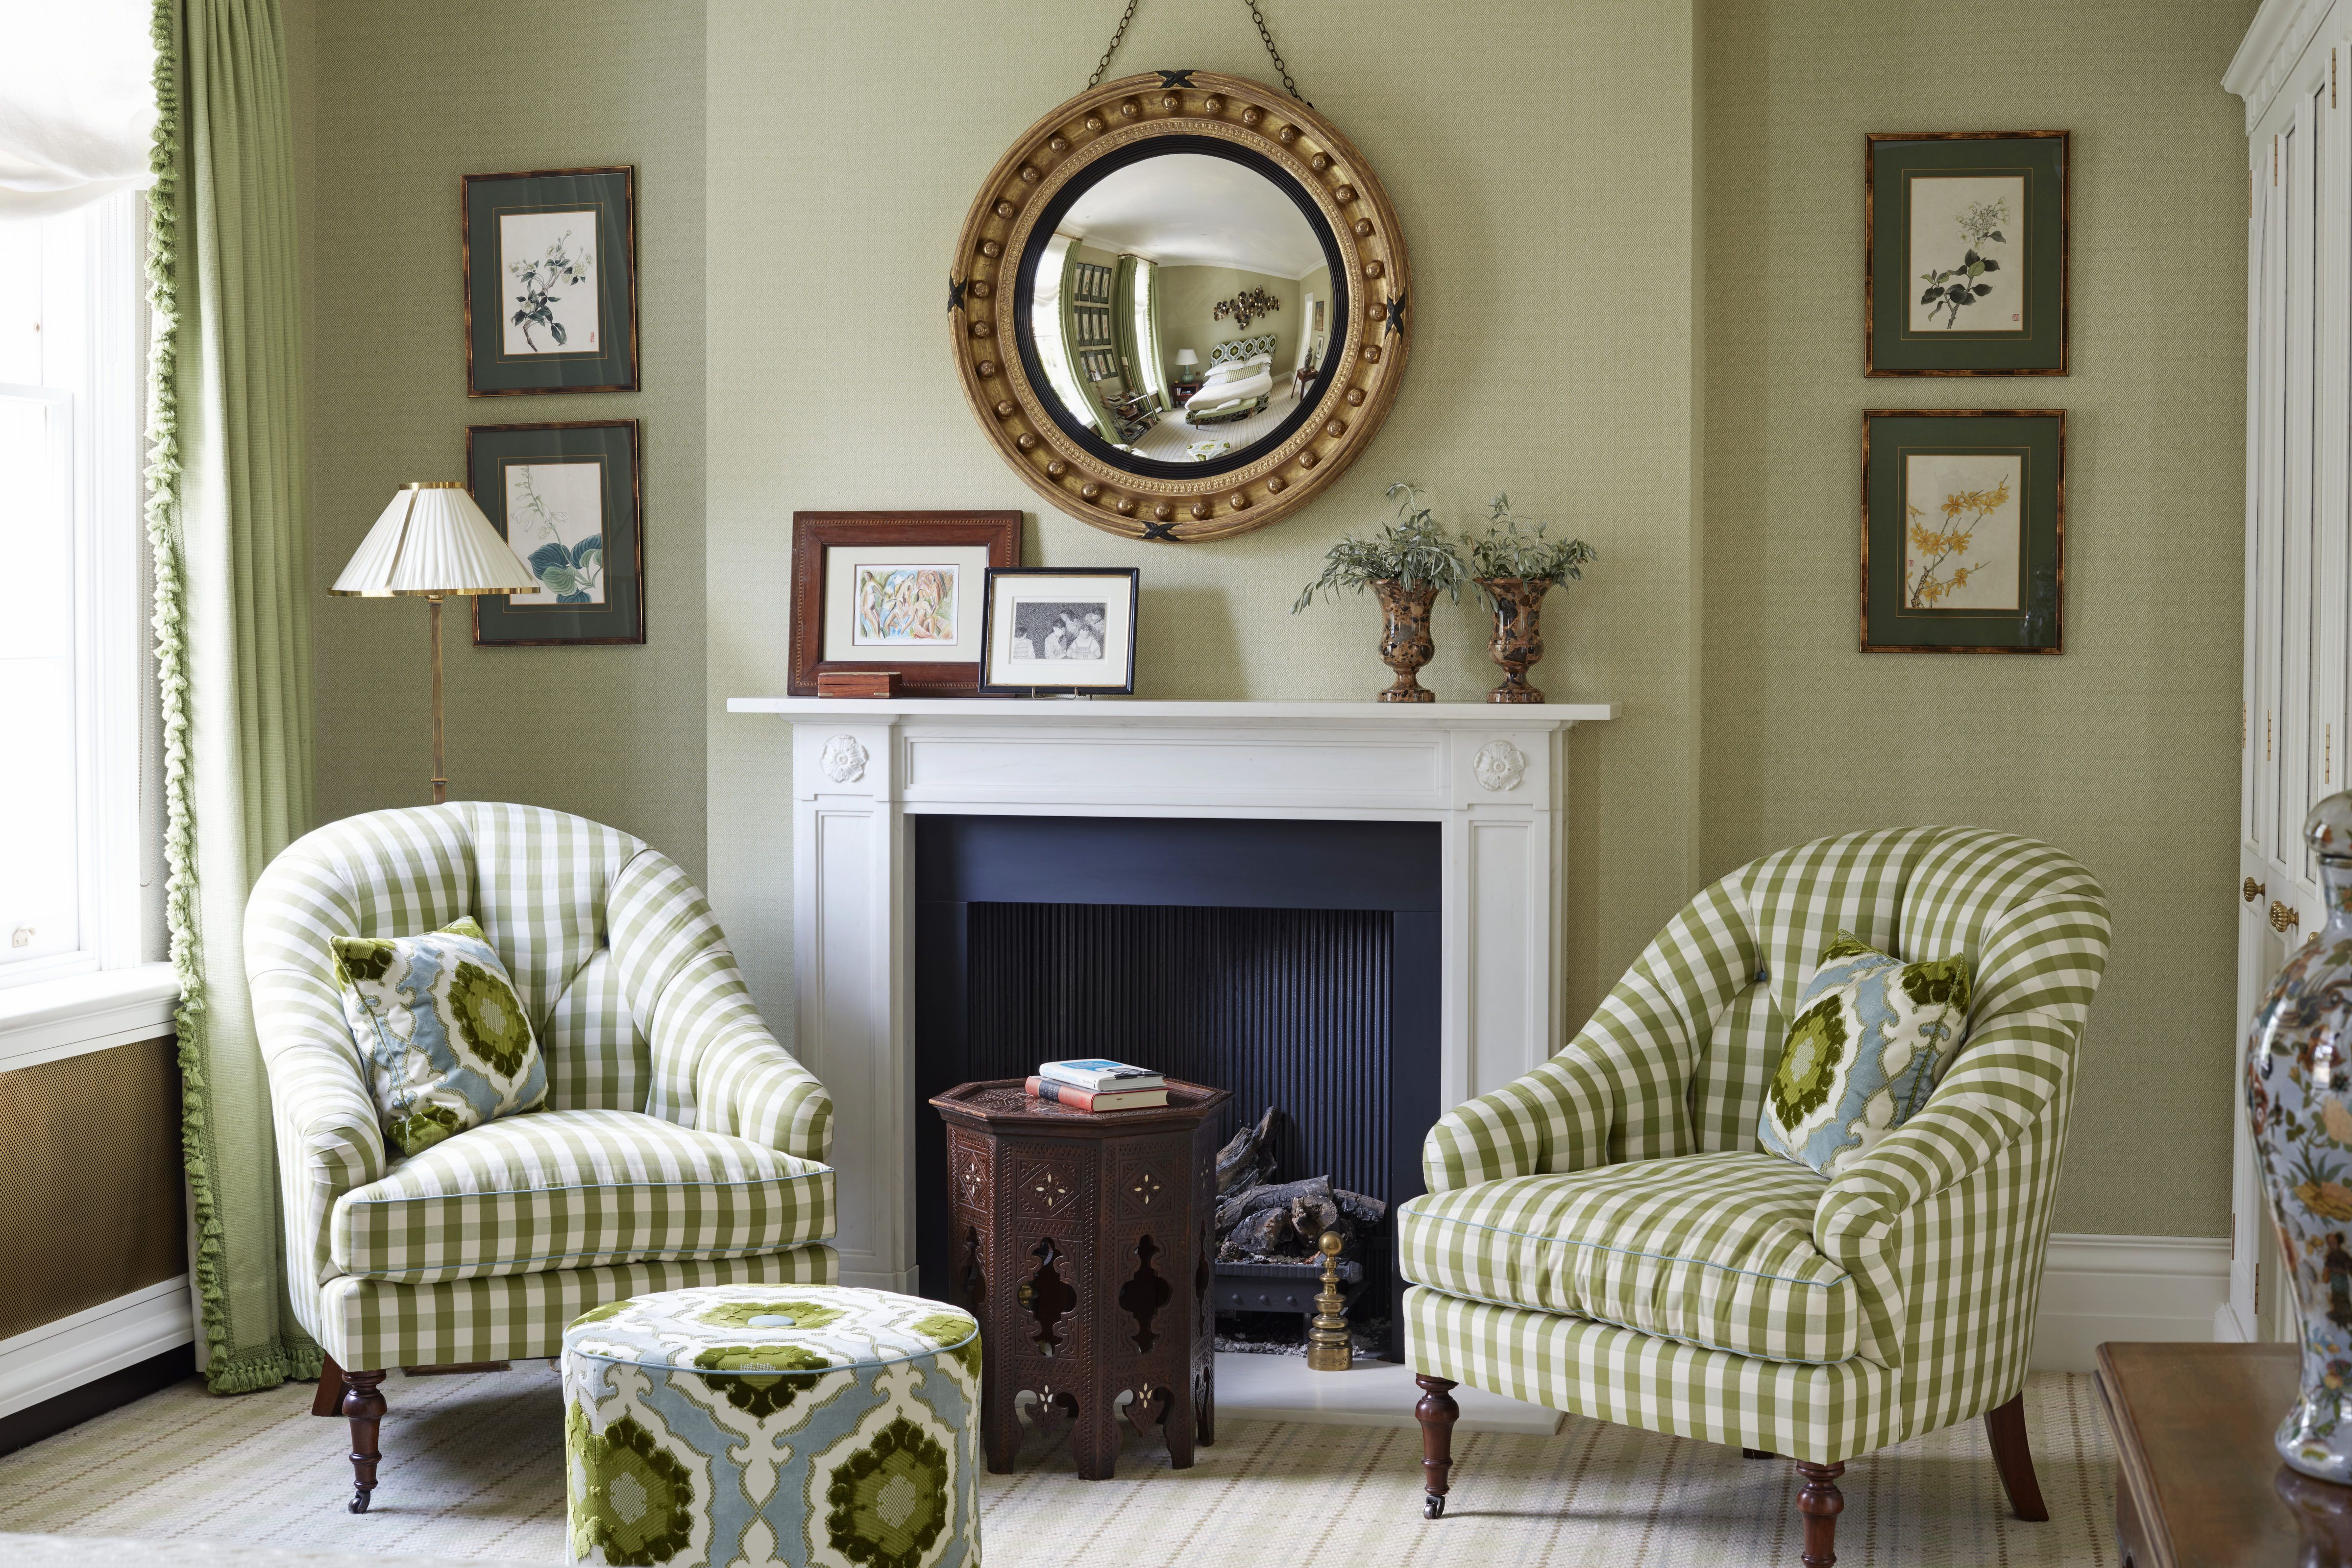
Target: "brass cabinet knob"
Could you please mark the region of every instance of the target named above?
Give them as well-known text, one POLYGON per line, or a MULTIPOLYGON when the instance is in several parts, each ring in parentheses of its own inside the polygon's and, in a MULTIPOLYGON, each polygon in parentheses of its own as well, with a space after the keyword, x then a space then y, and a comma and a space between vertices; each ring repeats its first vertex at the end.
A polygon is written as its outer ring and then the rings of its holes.
POLYGON ((2249 876, 2244 880, 2242 889, 2243 902, 2252 904, 2266 894, 2266 885, 2249 876))
POLYGON ((2276 900, 2270 904, 2269 919, 2274 931, 2283 934, 2292 928, 2299 925, 2299 912, 2276 900))

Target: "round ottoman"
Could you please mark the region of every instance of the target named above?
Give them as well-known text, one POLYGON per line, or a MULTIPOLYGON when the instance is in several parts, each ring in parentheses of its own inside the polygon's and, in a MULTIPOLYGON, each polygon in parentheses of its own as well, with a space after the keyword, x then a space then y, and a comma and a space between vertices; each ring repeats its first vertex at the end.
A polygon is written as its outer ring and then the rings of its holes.
POLYGON ((652 1294, 595 1309, 566 1329, 562 1354, 570 1562, 689 1567, 771 1563, 844 1568, 975 1568, 981 1560, 976 1460, 982 1359, 978 1325, 968 1313, 929 1301, 869 1289, 731 1284, 652 1294))

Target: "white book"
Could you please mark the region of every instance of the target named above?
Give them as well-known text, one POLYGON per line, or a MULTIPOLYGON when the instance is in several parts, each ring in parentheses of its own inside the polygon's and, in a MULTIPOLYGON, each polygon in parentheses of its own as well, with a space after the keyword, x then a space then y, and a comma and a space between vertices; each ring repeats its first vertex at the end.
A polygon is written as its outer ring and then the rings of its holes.
POLYGON ((1139 1067, 1105 1059, 1092 1058, 1043 1063, 1039 1070, 1039 1077, 1095 1092, 1140 1090, 1164 1088, 1166 1080, 1160 1074, 1139 1067))

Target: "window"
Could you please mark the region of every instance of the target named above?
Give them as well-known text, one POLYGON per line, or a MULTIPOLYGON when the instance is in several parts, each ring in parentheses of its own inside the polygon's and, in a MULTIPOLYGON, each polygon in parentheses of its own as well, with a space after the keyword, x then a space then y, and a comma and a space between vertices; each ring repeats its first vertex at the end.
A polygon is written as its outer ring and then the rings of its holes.
POLYGON ((1162 407, 1171 406, 1167 381, 1160 361, 1157 325, 1156 264, 1139 256, 1133 258, 1131 304, 1134 337, 1140 363, 1137 368, 1139 389, 1156 395, 1162 407))
POLYGON ((1082 419, 1090 419, 1089 403, 1069 363, 1062 326, 1063 282, 1068 253, 1075 242, 1070 237, 1057 234, 1052 238, 1034 272, 1031 337, 1049 383, 1065 408, 1082 419))
POLYGON ((155 945, 148 935, 154 855, 144 848, 145 631, 140 460, 142 287, 139 269, 140 197, 125 193, 54 217, 0 221, 0 579, 7 597, 0 619, 0 988, 139 963, 155 945))

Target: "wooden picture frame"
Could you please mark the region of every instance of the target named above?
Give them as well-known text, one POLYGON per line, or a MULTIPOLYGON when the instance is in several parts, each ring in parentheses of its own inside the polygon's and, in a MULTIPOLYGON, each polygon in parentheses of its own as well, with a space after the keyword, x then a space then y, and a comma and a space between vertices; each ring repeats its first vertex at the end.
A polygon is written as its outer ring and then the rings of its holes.
POLYGON ((468 489, 491 523, 558 597, 544 601, 520 595, 482 595, 472 598, 474 646, 573 646, 646 643, 645 577, 638 421, 617 420, 468 426, 466 434, 468 489), (530 534, 518 546, 512 531, 519 505, 531 511, 530 534), (593 520, 580 514, 593 507, 593 520))
POLYGON ((1864 413, 1860 648, 1868 653, 2057 653, 2063 652, 2064 410, 1874 410, 1864 413))
POLYGON ((791 622, 788 691, 793 696, 817 696, 821 673, 898 671, 900 693, 907 697, 968 697, 979 695, 984 580, 989 570, 1019 564, 1022 513, 1015 511, 795 512, 793 519, 791 622), (940 637, 942 590, 947 598, 948 637, 940 637), (860 612, 879 601, 889 608, 871 618, 860 612))
POLYGON ((1015 568, 988 571, 983 609, 984 647, 979 691, 992 695, 1118 695, 1133 694, 1139 590, 1139 569, 1015 568), (1073 652, 1056 646, 1067 638, 1073 652))
POLYGON ((529 393, 637 391, 639 384, 639 337, 633 166, 613 166, 462 176, 459 211, 468 396, 505 396, 529 393), (539 268, 555 263, 553 287, 539 268))
POLYGON ((2066 375, 2071 187, 2069 131, 2032 131, 2009 132, 1870 133, 1865 139, 1864 207, 1865 237, 1864 315, 1866 376, 2066 375))

